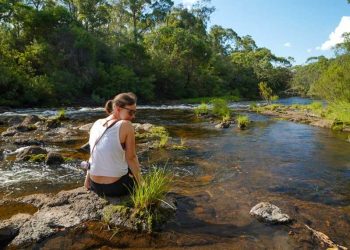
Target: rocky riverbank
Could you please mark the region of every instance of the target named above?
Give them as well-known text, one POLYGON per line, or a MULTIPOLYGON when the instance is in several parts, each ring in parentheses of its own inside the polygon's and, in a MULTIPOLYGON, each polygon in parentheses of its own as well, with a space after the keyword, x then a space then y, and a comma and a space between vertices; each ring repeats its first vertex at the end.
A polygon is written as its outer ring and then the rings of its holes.
POLYGON ((12 200, 3 200, 1 205, 12 204, 19 204, 22 206, 32 206, 38 210, 32 214, 23 212, 16 214, 4 220, 0 221, 0 247, 4 247, 7 245, 18 248, 30 246, 58 233, 73 228, 81 226, 84 222, 99 221, 113 228, 123 229, 150 233, 160 228, 162 224, 166 223, 176 210, 175 200, 170 198, 158 209, 159 216, 163 216, 163 220, 157 220, 156 223, 151 221, 146 217, 142 217, 139 212, 124 204, 127 197, 121 198, 102 198, 98 196, 93 192, 87 191, 84 187, 79 188, 67 191, 62 191, 55 195, 49 194, 30 195, 12 200), (111 211, 114 206, 120 208, 111 211), (108 222, 105 217, 109 217, 108 222))
POLYGON ((273 104, 265 106, 257 107, 251 107, 251 111, 260 113, 264 115, 275 116, 282 119, 291 121, 310 125, 325 128, 334 129, 346 132, 350 132, 350 124, 343 123, 328 119, 317 113, 309 109, 291 106, 288 106, 273 104))

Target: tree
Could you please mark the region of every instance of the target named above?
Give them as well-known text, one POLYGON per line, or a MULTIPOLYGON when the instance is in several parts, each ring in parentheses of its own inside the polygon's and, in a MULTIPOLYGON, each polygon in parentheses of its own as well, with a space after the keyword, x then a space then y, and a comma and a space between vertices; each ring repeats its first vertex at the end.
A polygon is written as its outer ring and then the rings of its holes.
POLYGON ((273 93, 272 89, 268 86, 266 82, 260 82, 259 85, 259 89, 261 97, 269 104, 271 104, 271 102, 278 99, 278 97, 277 95, 273 95, 273 93))

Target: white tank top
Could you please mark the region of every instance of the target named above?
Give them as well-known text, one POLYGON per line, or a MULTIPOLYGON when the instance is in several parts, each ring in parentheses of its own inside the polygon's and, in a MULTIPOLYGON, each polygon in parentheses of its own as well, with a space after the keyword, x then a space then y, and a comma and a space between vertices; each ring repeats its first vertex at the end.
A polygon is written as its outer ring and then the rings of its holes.
POLYGON ((119 132, 122 124, 123 120, 118 121, 111 127, 107 130, 97 144, 93 152, 91 152, 95 145, 96 141, 106 129, 107 127, 102 125, 105 123, 105 119, 98 119, 93 125, 90 131, 89 141, 91 157, 90 174, 97 176, 120 177, 127 174, 128 170, 128 165, 125 158, 125 152, 120 142, 119 132))

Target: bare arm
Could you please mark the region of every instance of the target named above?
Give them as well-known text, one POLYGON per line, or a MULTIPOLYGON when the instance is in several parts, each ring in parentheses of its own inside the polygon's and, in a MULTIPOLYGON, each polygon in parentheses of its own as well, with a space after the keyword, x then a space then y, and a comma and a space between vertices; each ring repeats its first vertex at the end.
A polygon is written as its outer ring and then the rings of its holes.
POLYGON ((141 182, 140 166, 136 152, 135 134, 134 129, 131 123, 127 122, 122 125, 125 129, 126 133, 125 146, 126 156, 126 160, 131 171, 137 182, 138 183, 140 184, 141 182))
POLYGON ((86 174, 84 185, 87 190, 91 189, 90 188, 91 183, 90 182, 90 178, 89 169, 86 174))

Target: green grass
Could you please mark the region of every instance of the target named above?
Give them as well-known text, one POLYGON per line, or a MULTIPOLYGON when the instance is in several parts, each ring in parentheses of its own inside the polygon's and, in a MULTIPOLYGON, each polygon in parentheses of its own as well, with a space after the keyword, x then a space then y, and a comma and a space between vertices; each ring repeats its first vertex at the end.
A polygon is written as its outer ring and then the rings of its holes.
POLYGON ((326 117, 331 118, 331 119, 340 121, 348 125, 350 125, 350 103, 348 102, 338 102, 334 103, 330 103, 327 108, 327 112, 326 117))
POLYGON ((234 95, 221 96, 211 97, 199 97, 195 98, 181 99, 180 102, 186 104, 194 104, 203 103, 208 103, 216 99, 223 99, 229 102, 236 102, 241 100, 241 98, 238 94, 234 94, 234 95))
POLYGON ((169 134, 165 128, 166 127, 158 126, 153 126, 150 130, 149 132, 141 133, 136 133, 135 136, 138 139, 156 139, 156 141, 154 143, 154 147, 158 148, 162 148, 166 146, 169 140, 169 134))
POLYGON ((142 183, 137 185, 134 191, 130 197, 134 208, 140 210, 145 209, 149 209, 153 207, 159 207, 160 202, 164 202, 164 198, 169 191, 171 186, 172 180, 172 175, 164 169, 156 169, 154 168, 144 177, 142 183))
POLYGON ((247 117, 249 116, 243 115, 239 115, 237 118, 237 126, 242 129, 246 128, 250 122, 249 118, 247 117))
POLYGON ((208 114, 209 110, 208 106, 207 104, 203 102, 203 103, 195 108, 194 109, 195 114, 198 116, 208 114))

